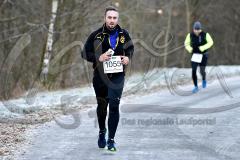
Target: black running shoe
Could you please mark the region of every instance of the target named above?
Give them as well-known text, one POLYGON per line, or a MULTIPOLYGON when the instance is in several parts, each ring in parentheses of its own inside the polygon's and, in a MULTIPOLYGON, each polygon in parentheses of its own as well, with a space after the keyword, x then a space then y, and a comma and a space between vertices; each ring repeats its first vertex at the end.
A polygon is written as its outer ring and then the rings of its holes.
POLYGON ((115 143, 113 139, 108 139, 107 143, 108 151, 115 152, 117 151, 115 145, 115 143))
POLYGON ((99 148, 105 148, 106 144, 106 140, 105 137, 106 133, 106 129, 102 131, 99 131, 98 145, 99 148))

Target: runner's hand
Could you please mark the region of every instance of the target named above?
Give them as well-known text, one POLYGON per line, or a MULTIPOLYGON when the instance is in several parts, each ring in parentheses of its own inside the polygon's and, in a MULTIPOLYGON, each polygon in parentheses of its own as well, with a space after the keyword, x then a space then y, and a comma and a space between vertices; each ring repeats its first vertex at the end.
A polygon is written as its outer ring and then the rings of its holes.
POLYGON ((110 60, 111 56, 112 55, 108 52, 106 52, 100 56, 99 59, 100 62, 104 62, 110 60))
POLYGON ((124 65, 128 65, 129 61, 129 58, 126 56, 121 56, 122 64, 124 65))

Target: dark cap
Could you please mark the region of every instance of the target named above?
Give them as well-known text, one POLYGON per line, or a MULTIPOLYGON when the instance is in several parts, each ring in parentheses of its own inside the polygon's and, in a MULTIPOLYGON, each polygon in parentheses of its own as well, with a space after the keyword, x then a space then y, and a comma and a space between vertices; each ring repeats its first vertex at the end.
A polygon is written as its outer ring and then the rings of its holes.
POLYGON ((196 21, 193 26, 193 29, 198 30, 202 28, 201 23, 198 21, 196 21))

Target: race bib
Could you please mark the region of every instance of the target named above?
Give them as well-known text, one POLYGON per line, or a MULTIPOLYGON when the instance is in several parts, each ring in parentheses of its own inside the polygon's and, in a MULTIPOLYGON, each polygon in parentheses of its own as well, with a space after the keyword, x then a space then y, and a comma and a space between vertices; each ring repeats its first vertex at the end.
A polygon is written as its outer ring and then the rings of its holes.
POLYGON ((202 61, 203 54, 201 54, 193 53, 191 60, 193 62, 201 63, 202 61))
POLYGON ((103 62, 104 72, 105 73, 116 73, 123 72, 123 66, 121 61, 121 57, 119 56, 111 56, 111 59, 108 61, 103 62))

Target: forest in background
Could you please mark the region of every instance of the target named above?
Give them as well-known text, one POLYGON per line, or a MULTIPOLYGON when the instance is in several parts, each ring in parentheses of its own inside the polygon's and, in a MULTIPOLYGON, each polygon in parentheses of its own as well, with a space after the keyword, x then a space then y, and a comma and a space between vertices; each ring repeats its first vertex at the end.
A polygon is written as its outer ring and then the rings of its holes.
POLYGON ((229 1, 221 0, 216 1, 210 0, 135 0, 90 0, 86 1, 82 0, 0 0, 0 99, 7 99, 21 95, 30 90, 34 93, 34 89, 51 90, 79 87, 91 82, 92 70, 91 65, 86 62, 81 58, 80 54, 82 47, 90 33, 103 25, 104 11, 106 6, 112 5, 117 7, 120 12, 120 25, 124 28, 128 30, 135 44, 135 53, 130 68, 132 73, 137 72, 144 73, 153 68, 180 67, 190 67, 190 54, 186 53, 183 45, 186 34, 192 30, 192 24, 198 19, 202 24, 203 30, 210 33, 214 41, 214 45, 210 52, 209 65, 238 65, 240 61, 240 56, 238 56, 240 20, 239 22, 240 11, 237 9, 240 5, 240 1, 236 0, 229 1), (44 77, 43 72, 46 59, 48 64, 48 75, 44 77), (52 13, 52 9, 54 4, 56 5, 56 12, 52 13))

